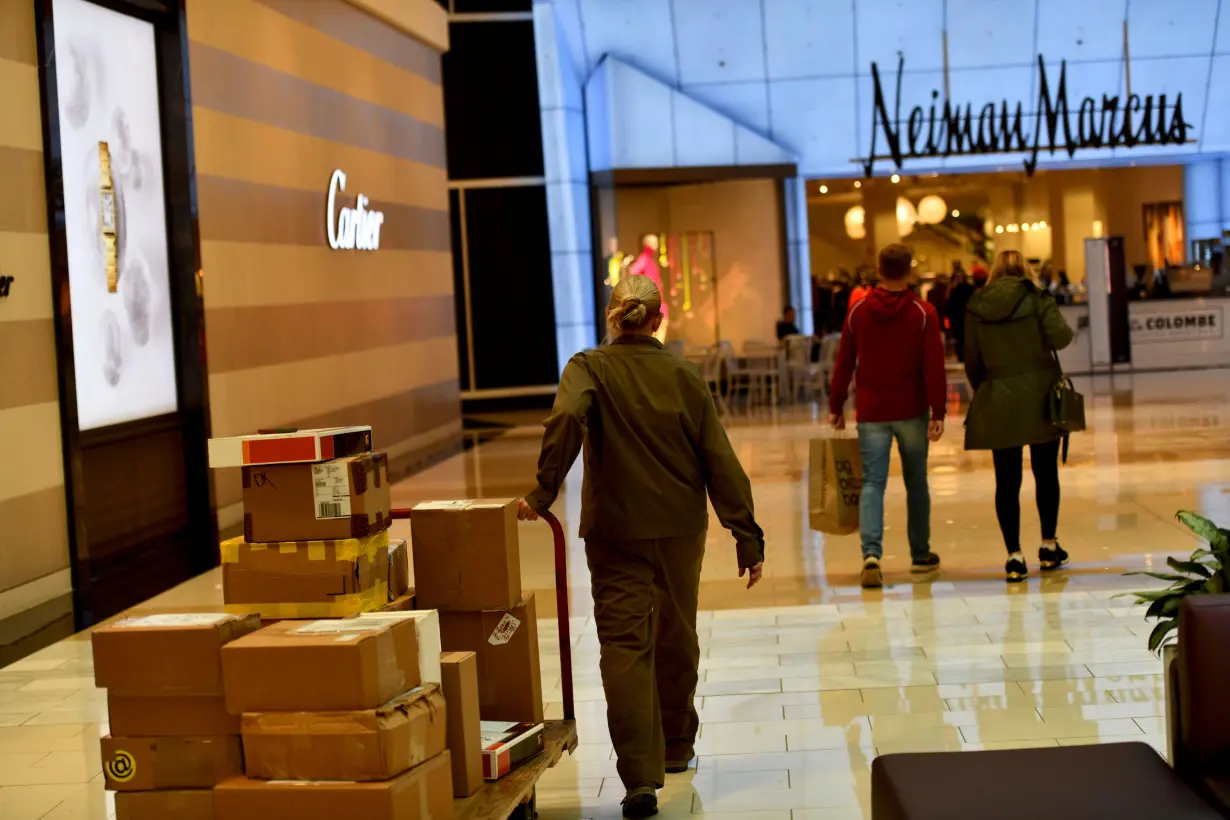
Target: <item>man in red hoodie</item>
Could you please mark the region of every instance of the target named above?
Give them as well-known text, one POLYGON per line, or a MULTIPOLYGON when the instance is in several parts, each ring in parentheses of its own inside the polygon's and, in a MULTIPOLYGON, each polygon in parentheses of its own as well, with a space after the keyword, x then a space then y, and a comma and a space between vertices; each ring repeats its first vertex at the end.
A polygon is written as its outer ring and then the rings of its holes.
POLYGON ((857 427, 863 464, 863 484, 860 505, 860 531, 864 561, 861 580, 864 587, 882 586, 883 499, 888 477, 892 443, 897 440, 907 492, 908 536, 914 572, 931 572, 939 569, 940 558, 930 550, 930 499, 927 475, 929 444, 943 436, 946 399, 946 379, 941 323, 935 307, 918 299, 909 288, 912 262, 911 252, 899 243, 884 247, 879 256, 880 284, 850 310, 842 334, 830 392, 830 422, 837 431, 845 428, 844 410, 852 377, 856 384, 857 427))

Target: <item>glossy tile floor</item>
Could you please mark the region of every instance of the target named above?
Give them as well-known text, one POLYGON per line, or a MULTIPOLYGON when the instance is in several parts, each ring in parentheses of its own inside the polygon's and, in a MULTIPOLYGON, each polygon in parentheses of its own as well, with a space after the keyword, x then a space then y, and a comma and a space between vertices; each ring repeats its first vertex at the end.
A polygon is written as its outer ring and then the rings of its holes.
MULTIPOLYGON (((714 523, 702 584, 702 680, 698 696, 703 720, 696 771, 671 778, 661 797, 664 818, 704 816, 770 820, 854 820, 869 817, 869 765, 877 754, 906 750, 971 749, 1144 740, 1164 751, 1164 702, 1159 661, 1143 649, 1149 626, 1116 592, 1144 586, 1121 573, 1160 565, 1167 554, 1189 552, 1196 542, 1171 520, 1175 510, 1188 507, 1230 523, 1230 372, 1152 374, 1084 383, 1092 430, 1074 440, 1070 465, 1063 470, 1062 538, 1074 561, 1065 573, 1009 589, 1000 579, 1004 556, 993 514, 993 477, 988 456, 963 453, 957 423, 932 454, 934 546, 946 562, 943 574, 919 581, 907 575, 903 493, 895 482, 887 500, 886 589, 872 593, 857 588, 858 537, 827 538, 806 529, 806 443, 823 432, 804 410, 732 419, 731 436, 755 484, 758 513, 768 538, 766 580, 749 593, 737 578, 732 543, 714 523)), ((88 636, 78 636, 0 671, 0 819, 108 818, 114 807, 102 789, 97 738, 107 732, 105 696, 93 687, 88 636)), ((568 544, 580 749, 540 784, 540 811, 547 820, 618 817, 621 793, 607 733, 582 544, 573 537, 568 544)), ((405 481, 395 489, 399 505, 431 498, 516 495, 530 488, 537 453, 538 429, 520 428, 405 481)), ((526 524, 521 530, 525 586, 540 591, 545 682, 555 715, 560 708, 551 540, 546 526, 526 524)), ((210 573, 147 603, 140 610, 214 609, 222 602, 217 573, 210 573)), ((557 508, 571 534, 578 514, 579 470, 557 508)), ((1025 544, 1038 523, 1027 510, 1023 527, 1025 544)))

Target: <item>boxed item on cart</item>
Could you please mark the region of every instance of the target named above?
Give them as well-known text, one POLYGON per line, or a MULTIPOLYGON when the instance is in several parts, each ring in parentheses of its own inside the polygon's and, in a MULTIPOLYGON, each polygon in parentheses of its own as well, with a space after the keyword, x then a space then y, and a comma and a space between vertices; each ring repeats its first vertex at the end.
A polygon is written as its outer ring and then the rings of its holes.
POLYGON ((276 712, 248 713, 243 716, 243 745, 247 776, 270 780, 348 780, 357 781, 388 780, 445 752, 447 748, 445 699, 438 685, 428 684, 411 691, 374 710, 343 712, 276 712))
POLYGON ((160 695, 216 695, 222 693, 221 649, 225 645, 260 628, 260 621, 256 617, 219 613, 187 613, 183 614, 156 614, 129 618, 95 629, 91 635, 96 685, 113 693, 160 695))
POLYGON ((192 790, 167 790, 136 792, 118 792, 115 796, 115 820, 182 820, 214 820, 213 789, 192 790))
POLYGON ((409 547, 404 539, 394 539, 390 541, 389 554, 389 601, 392 602, 404 596, 410 589, 409 547))
POLYGON ((318 462, 361 454, 372 450, 371 426, 347 427, 303 430, 289 428, 266 431, 251 435, 210 439, 208 443, 209 467, 214 468, 242 467, 252 465, 309 462, 318 462))
POLYGON ((385 453, 365 453, 316 463, 269 464, 243 467, 242 474, 244 517, 244 538, 248 543, 328 540, 366 537, 387 529, 391 523, 388 460, 385 453))
POLYGON ((390 780, 369 782, 325 781, 271 781, 251 779, 235 779, 219 784, 214 793, 216 817, 228 820, 268 820, 282 818, 301 820, 339 820, 343 818, 361 818, 365 820, 452 820, 454 812, 448 753, 446 752, 390 780))
POLYGON ((429 501, 416 506, 411 512, 413 558, 416 589, 422 608, 458 611, 475 611, 513 608, 519 602, 521 591, 519 546, 515 500, 429 501))
POLYGON ((240 736, 199 737, 123 738, 108 735, 101 740, 102 765, 107 789, 117 791, 135 791, 201 789, 211 788, 221 781, 241 775, 244 771, 240 736))
POLYGON ((531 591, 516 607, 478 612, 440 612, 443 649, 448 652, 463 651, 474 652, 477 656, 480 708, 482 720, 493 721, 539 723, 543 722, 543 705, 535 599, 531 591))
POLYGON ((448 747, 451 756, 453 789, 456 797, 469 797, 482 785, 482 737, 479 705, 477 659, 473 652, 446 652, 441 657, 444 695, 448 711, 447 729, 448 747))
POLYGON ((499 779, 542 751, 544 747, 543 724, 492 722, 481 722, 483 778, 491 782, 499 779))
POLYGON ((195 737, 239 734, 240 718, 227 712, 224 695, 159 696, 131 695, 108 693, 108 721, 112 735, 119 737, 163 737, 178 736, 195 737))
POLYGON ((252 544, 239 537, 221 543, 224 600, 228 612, 258 613, 265 620, 345 617, 378 608, 387 602, 388 535, 387 530, 365 538, 322 541, 252 544))
POLYGON ((358 711, 377 708, 420 684, 418 628, 414 620, 371 620, 354 618, 308 622, 284 621, 273 624, 228 645, 221 656, 228 709, 233 713, 284 711, 358 711))

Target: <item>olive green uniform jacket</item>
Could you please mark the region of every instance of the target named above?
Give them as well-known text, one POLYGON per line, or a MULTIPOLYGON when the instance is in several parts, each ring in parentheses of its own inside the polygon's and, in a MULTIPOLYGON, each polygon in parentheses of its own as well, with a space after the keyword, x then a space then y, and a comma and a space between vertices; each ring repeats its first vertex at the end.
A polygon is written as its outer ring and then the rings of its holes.
POLYGON ((608 345, 574 355, 564 369, 551 415, 546 421, 536 488, 525 500, 539 512, 550 508, 583 445, 585 458, 580 537, 607 542, 684 538, 704 533, 708 527, 707 493, 722 524, 735 536, 740 567, 749 568, 764 560, 763 532, 755 522, 751 486, 719 420, 709 388, 696 365, 671 353, 651 337, 621 338, 608 345))
POLYGON ((1037 288, 1031 281, 1006 276, 991 283, 970 299, 966 317, 965 371, 975 392, 966 418, 966 450, 1006 449, 1051 442, 1063 435, 1048 419, 1047 406, 1050 391, 1063 374, 1052 352, 1069 346, 1074 335, 1050 294, 1037 288))

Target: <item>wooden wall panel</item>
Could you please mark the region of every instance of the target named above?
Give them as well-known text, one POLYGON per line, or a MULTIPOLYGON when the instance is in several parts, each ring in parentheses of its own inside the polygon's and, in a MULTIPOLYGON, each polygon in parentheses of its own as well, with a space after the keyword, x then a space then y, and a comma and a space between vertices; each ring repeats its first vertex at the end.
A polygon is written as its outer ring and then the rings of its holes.
MULTIPOLYGON (((396 468, 458 439, 460 420, 444 144, 438 6, 423 2, 425 30, 412 37, 344 0, 317 0, 309 5, 282 0, 188 0, 188 21, 213 435, 226 436, 274 425, 373 424, 376 447, 391 452, 396 468), (332 251, 325 233, 327 187, 334 168, 347 172, 347 196, 362 192, 386 215, 378 252, 332 251)), ((214 475, 221 527, 239 521, 239 485, 234 470, 214 475)))
POLYGON ((4 647, 64 619, 71 632, 71 594, 52 300, 39 85, 33 3, 28 0, 0 0, 0 151, 0 177, 7 191, 0 199, 0 275, 16 277, 9 298, 0 299, 0 349, 5 361, 0 367, 0 498, 0 658, 5 656, 4 647), (39 619, 23 618, 19 635, 4 621, 37 610, 39 619))

